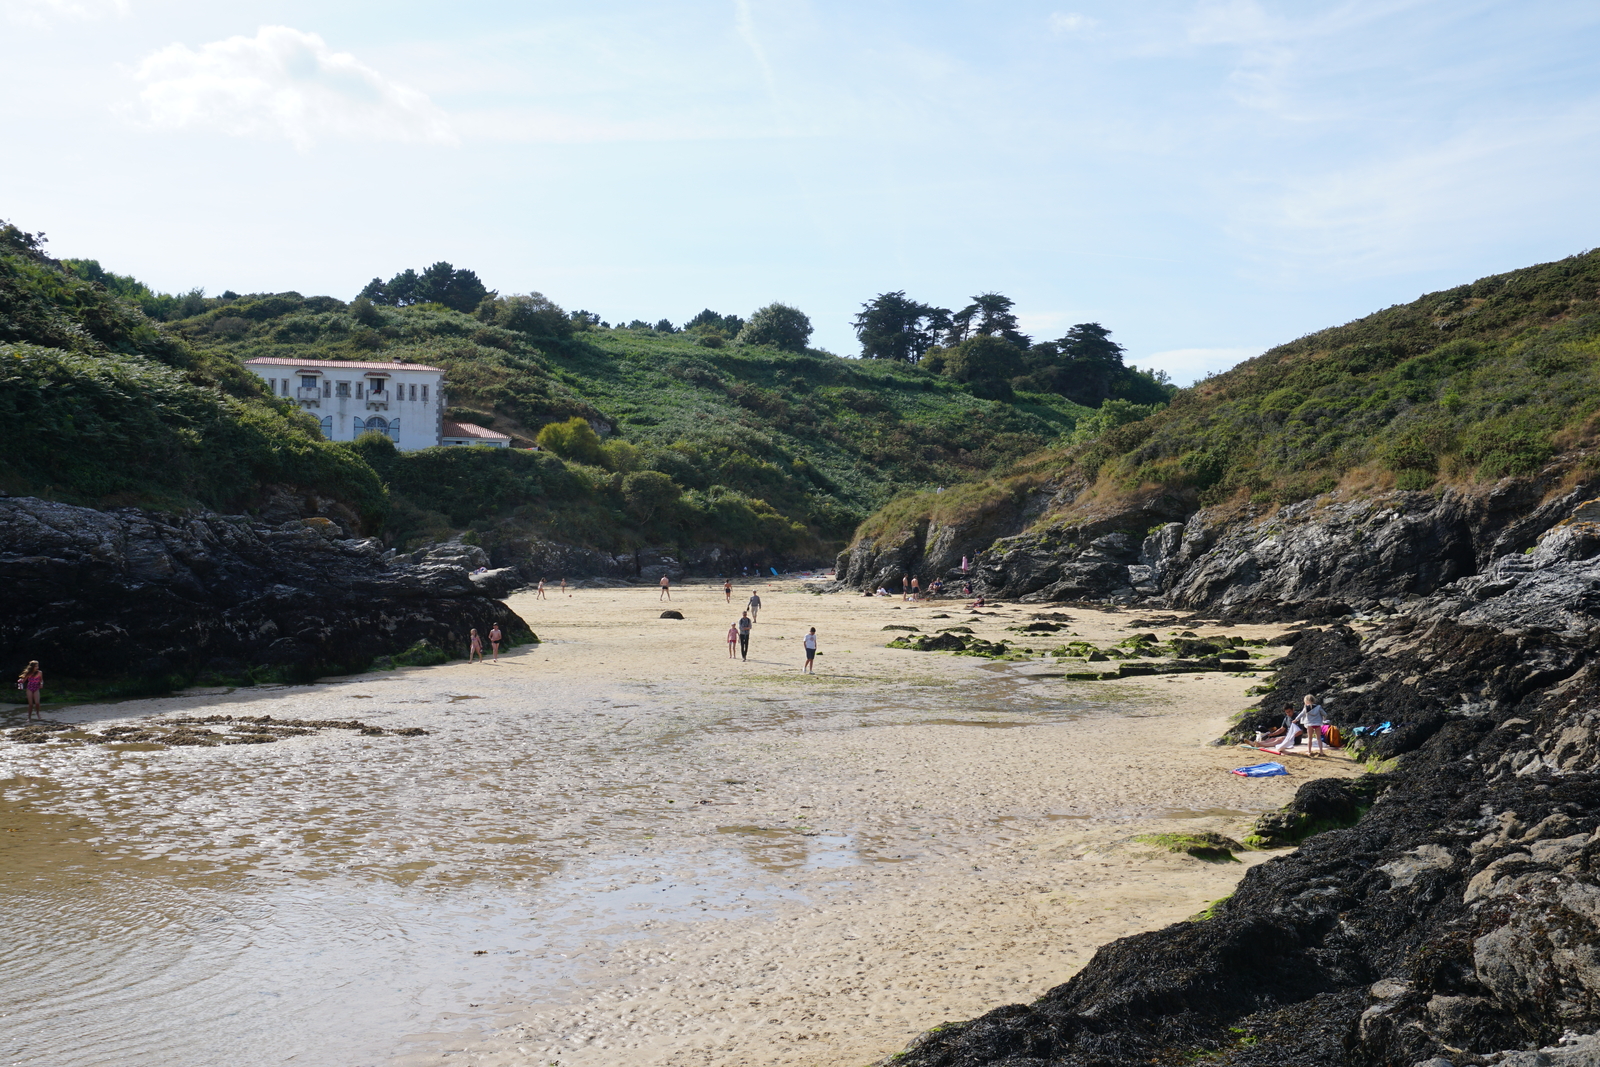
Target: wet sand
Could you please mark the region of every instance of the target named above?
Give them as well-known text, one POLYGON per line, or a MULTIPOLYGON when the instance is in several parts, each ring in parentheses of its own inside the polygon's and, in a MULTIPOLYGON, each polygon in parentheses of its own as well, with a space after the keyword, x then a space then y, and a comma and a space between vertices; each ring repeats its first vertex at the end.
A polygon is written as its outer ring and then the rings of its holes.
MULTIPOLYGON (((461 663, 285 687, 185 695, 53 714, 97 728, 175 713, 359 719, 388 728, 424 727, 428 737, 301 736, 262 746, 161 750, 143 746, 4 745, 0 769, 0 1008, 15 1025, 0 1050, 79 1064, 237 1064, 858 1065, 894 1052, 925 1027, 1037 996, 1066 979, 1105 941, 1188 917, 1228 892, 1261 853, 1213 864, 1135 842, 1137 834, 1206 829, 1241 837, 1256 813, 1281 806, 1310 775, 1358 773, 1346 760, 1290 760, 1291 777, 1248 781, 1227 771, 1265 755, 1207 744, 1247 702, 1248 678, 1215 674, 1069 683, 1053 660, 1010 663, 884 648, 887 626, 967 625, 991 640, 1047 608, 1020 605, 972 616, 959 606, 810 593, 799 583, 765 584, 749 662, 729 661, 723 635, 739 611, 710 586, 673 591, 685 621, 663 620, 656 589, 617 589, 511 600, 546 642, 483 665, 461 663), (801 674, 801 636, 816 625, 822 650, 814 677, 801 674)), ((1069 610, 1070 630, 1023 640, 1041 653, 1076 635, 1103 645, 1129 635, 1139 614, 1069 610)), ((1227 632, 1264 637, 1272 628, 1234 627, 1227 632)))

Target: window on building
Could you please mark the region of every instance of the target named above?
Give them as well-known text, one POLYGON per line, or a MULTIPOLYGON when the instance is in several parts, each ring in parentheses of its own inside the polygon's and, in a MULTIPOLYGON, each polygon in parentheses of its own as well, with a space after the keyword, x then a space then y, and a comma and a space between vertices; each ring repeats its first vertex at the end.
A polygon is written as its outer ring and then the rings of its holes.
POLYGON ((414 383, 409 386, 409 398, 412 402, 417 400, 417 387, 414 383))
POLYGON ((400 420, 397 419, 390 422, 387 432, 389 437, 397 443, 400 430, 400 420))
POLYGON ((335 386, 335 395, 339 397, 350 397, 350 383, 346 381, 338 381, 335 386))
POLYGON ((325 397, 331 397, 332 384, 331 381, 323 381, 323 391, 322 395, 325 397))
POLYGON ((363 384, 360 382, 356 382, 356 396, 358 399, 363 397, 363 384))
POLYGON ((290 379, 284 379, 279 382, 281 389, 281 395, 287 397, 290 392, 290 379))
POLYGON ((333 439, 333 418, 331 415, 323 418, 320 423, 321 434, 326 439, 333 439))
POLYGON ((303 375, 301 378, 301 388, 308 389, 315 389, 317 386, 317 379, 315 376, 303 375))
POLYGON ((369 392, 375 396, 381 395, 384 391, 384 379, 372 379, 369 384, 369 392))
POLYGON ((423 402, 428 402, 428 392, 429 388, 426 384, 421 387, 421 398, 423 402))

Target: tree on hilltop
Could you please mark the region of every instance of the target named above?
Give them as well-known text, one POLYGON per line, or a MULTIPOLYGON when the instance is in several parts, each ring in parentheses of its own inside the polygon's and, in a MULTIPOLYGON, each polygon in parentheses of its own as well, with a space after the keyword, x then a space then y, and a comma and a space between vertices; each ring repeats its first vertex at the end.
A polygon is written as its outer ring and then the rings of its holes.
POLYGON ((495 294, 487 288, 473 271, 455 268, 447 261, 438 261, 420 274, 409 268, 397 274, 386 282, 379 278, 372 279, 359 294, 376 304, 398 307, 433 302, 463 313, 472 313, 485 298, 495 294))
POLYGON ((904 290, 881 294, 863 305, 853 324, 862 346, 862 358, 886 359, 913 364, 918 363, 926 353, 951 327, 951 314, 947 309, 930 306, 907 298, 904 290))
POLYGON ((737 339, 741 344, 765 345, 785 350, 798 352, 804 350, 813 331, 812 325, 808 317, 798 309, 781 303, 773 303, 754 312, 749 321, 739 333, 737 339))

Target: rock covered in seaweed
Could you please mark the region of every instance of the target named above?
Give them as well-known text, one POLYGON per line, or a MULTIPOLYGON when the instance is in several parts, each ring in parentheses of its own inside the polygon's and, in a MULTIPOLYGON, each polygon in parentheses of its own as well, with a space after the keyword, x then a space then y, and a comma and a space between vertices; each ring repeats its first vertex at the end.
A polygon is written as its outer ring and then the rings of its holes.
POLYGON ((293 678, 360 668, 375 658, 423 645, 440 650, 464 648, 468 630, 499 624, 513 644, 531 637, 526 624, 502 603, 485 596, 460 563, 430 560, 420 565, 390 565, 375 540, 344 539, 336 523, 294 519, 273 526, 246 517, 200 512, 168 514, 129 508, 100 511, 30 498, 0 497, 0 577, 12 594, 9 610, 0 617, 0 659, 20 663, 39 658, 53 677, 181 679, 202 671, 226 676, 265 666, 293 678))

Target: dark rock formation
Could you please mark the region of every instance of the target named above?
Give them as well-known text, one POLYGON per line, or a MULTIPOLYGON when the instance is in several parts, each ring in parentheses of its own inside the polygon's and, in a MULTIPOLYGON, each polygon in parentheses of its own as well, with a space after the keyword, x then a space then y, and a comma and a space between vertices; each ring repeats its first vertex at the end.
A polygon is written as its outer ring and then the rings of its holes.
MULTIPOLYGON (((1313 599, 1382 588, 1410 562, 1435 568, 1416 581, 1430 594, 1412 599, 1379 627, 1312 630, 1294 645, 1255 714, 1238 725, 1239 736, 1275 721, 1277 708, 1309 691, 1319 693, 1341 726, 1392 769, 1354 782, 1314 781, 1303 787, 1290 809, 1257 824, 1258 843, 1301 846, 1248 872, 1235 893, 1206 917, 1104 946, 1083 971, 1033 1004, 1001 1007, 977 1019, 932 1030, 892 1061, 900 1067, 940 1067, 1215 1063, 1249 1067, 1429 1067, 1474 1065, 1584 1067, 1600 1064, 1600 766, 1600 526, 1567 501, 1568 521, 1546 534, 1532 553, 1509 552, 1480 565, 1480 553, 1520 546, 1541 521, 1534 511, 1499 525, 1451 515, 1449 499, 1379 520, 1378 511, 1348 512, 1273 533, 1279 545, 1323 543, 1318 572, 1283 588, 1313 599), (1358 552, 1378 568, 1372 584, 1328 553, 1358 552), (1408 539, 1438 548, 1427 561, 1408 539), (1399 523, 1407 535, 1384 538, 1384 526, 1399 523)), ((1217 573, 1244 574, 1248 566, 1286 574, 1262 539, 1216 561, 1217 573)))
POLYGON ((951 554, 938 545, 959 544, 975 561, 974 582, 982 594, 1027 602, 1074 601, 1148 602, 1240 619, 1335 618, 1357 611, 1390 610, 1405 599, 1426 596, 1458 579, 1476 574, 1491 560, 1527 548, 1595 491, 1585 484, 1541 504, 1545 490, 1536 480, 1511 479, 1488 492, 1478 494, 1397 492, 1352 502, 1331 494, 1282 508, 1202 509, 1170 493, 1135 500, 1106 514, 1086 513, 1075 521, 1027 531, 1044 506, 1071 503, 1071 492, 1034 493, 1026 504, 993 508, 962 529, 931 530, 926 526, 856 543, 840 559, 838 572, 845 587, 869 589, 904 574, 946 574, 951 554))
POLYGON ((461 563, 433 560, 414 565, 385 562, 378 542, 345 538, 339 524, 326 518, 294 519, 274 526, 245 517, 198 513, 172 515, 129 509, 98 511, 34 499, 0 497, 0 580, 8 590, 7 609, 0 617, 0 663, 39 659, 52 678, 179 680, 205 672, 227 677, 265 666, 289 678, 363 667, 377 656, 401 652, 420 642, 461 655, 469 628, 499 624, 513 644, 530 638, 526 623, 474 583, 461 563))

